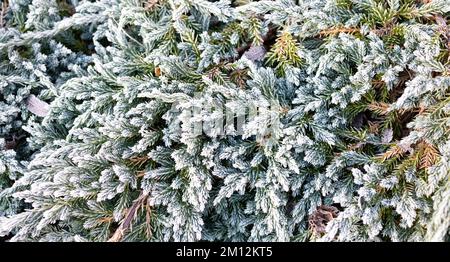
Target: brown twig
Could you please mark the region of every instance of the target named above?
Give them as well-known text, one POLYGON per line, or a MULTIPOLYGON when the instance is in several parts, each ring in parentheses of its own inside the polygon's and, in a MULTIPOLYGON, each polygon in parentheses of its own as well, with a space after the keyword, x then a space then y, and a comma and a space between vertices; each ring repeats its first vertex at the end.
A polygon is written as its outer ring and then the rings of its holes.
MULTIPOLYGON (((118 242, 122 240, 127 230, 131 228, 132 224, 132 222, 135 218, 137 214, 138 209, 148 200, 148 194, 144 193, 141 193, 139 197, 135 200, 133 204, 126 212, 125 218, 121 224, 117 229, 113 235, 108 241, 109 242, 118 242)), ((146 219, 147 221, 148 219, 148 224, 150 219, 149 212, 150 212, 147 208, 146 219)), ((148 232, 151 229, 147 229, 148 232)), ((149 232, 146 233, 149 234, 149 232)))
POLYGON ((319 35, 324 36, 336 35, 340 33, 356 33, 360 31, 360 29, 358 28, 352 28, 340 27, 336 27, 334 28, 326 29, 319 32, 319 35))
POLYGON ((145 205, 146 209, 146 226, 147 224, 146 231, 147 236, 148 240, 152 235, 151 226, 151 211, 152 211, 149 205, 147 205, 149 204, 145 205))
POLYGON ((148 156, 142 156, 140 157, 134 157, 129 159, 129 160, 132 164, 136 166, 141 167, 149 160, 148 156))
POLYGON ((113 217, 104 217, 97 220, 99 223, 111 223, 113 221, 113 217))
MULTIPOLYGON (((334 28, 325 29, 319 32, 318 35, 322 37, 327 36, 335 36, 341 33, 354 34, 360 32, 360 28, 346 27, 332 27, 334 28)), ((391 28, 386 27, 388 28, 375 29, 371 31, 377 35, 381 36, 385 35, 389 33, 391 29, 391 28)))
POLYGON ((387 115, 389 112, 389 107, 390 105, 386 103, 382 102, 377 102, 375 101, 368 105, 368 109, 371 111, 376 113, 380 115, 387 115))
POLYGON ((143 171, 138 171, 136 175, 137 179, 138 178, 144 177, 146 173, 144 169, 143 171))

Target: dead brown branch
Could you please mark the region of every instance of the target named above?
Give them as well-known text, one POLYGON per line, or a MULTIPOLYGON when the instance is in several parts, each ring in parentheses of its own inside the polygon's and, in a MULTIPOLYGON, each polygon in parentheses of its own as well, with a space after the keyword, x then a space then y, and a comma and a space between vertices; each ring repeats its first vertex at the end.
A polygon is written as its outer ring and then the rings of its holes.
POLYGON ((320 37, 321 36, 325 36, 336 35, 340 33, 350 33, 350 34, 359 32, 361 30, 358 28, 352 28, 340 27, 336 27, 334 28, 326 29, 319 32, 320 37))
POLYGON ((327 224, 332 220, 337 217, 339 211, 336 207, 332 206, 321 205, 309 216, 308 222, 310 227, 315 234, 318 235, 325 233, 325 229, 327 224))
MULTIPOLYGON (((144 206, 148 200, 148 194, 144 193, 141 193, 139 197, 135 200, 133 204, 126 212, 125 218, 124 218, 122 222, 113 235, 108 241, 109 242, 120 242, 123 238, 127 230, 131 228, 132 224, 132 221, 136 218, 139 208, 144 206)), ((148 225, 150 222, 150 212, 148 208, 147 207, 146 214, 146 218, 148 225)), ((147 228, 147 234, 151 233, 151 229, 147 228)))
POLYGON ((424 169, 428 168, 432 166, 438 161, 439 157, 440 157, 439 152, 435 146, 424 141, 419 145, 423 148, 423 150, 420 159, 419 167, 420 169, 424 169))
POLYGON ((6 1, 3 1, 0 9, 0 28, 1 28, 5 27, 6 23, 6 13, 9 6, 8 0, 4 0, 6 1))
POLYGON ((381 156, 381 158, 382 162, 383 162, 394 157, 401 157, 406 153, 404 149, 400 146, 398 145, 394 145, 381 156))

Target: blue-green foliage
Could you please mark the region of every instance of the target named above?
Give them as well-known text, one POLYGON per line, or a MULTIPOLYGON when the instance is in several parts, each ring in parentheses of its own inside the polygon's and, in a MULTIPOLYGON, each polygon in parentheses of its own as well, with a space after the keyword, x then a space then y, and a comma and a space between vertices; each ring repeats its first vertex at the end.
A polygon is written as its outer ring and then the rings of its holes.
POLYGON ((0 30, 0 125, 0 197, 8 202, 0 202, 0 235, 13 234, 12 241, 400 241, 447 241, 450 222, 449 178, 450 164, 449 120, 450 50, 450 0, 436 0, 426 3, 410 0, 314 0, 240 1, 172 0, 28 1, 10 1, 5 24, 0 30), (224 107, 238 119, 242 108, 260 108, 259 113, 239 128, 239 119, 224 123, 224 132, 212 124, 222 119, 224 107), (37 99, 38 109, 30 105, 30 95, 37 99), (194 126, 210 127, 204 132, 198 133, 194 126), (28 208, 19 210, 19 201, 28 208))

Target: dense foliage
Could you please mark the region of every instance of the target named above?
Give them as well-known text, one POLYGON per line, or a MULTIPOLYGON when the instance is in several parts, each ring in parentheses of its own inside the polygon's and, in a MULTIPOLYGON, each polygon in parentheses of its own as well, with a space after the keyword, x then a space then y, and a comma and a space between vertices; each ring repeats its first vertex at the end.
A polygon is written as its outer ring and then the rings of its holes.
POLYGON ((450 220, 450 0, 279 0, 275 1, 227 0, 102 0, 98 1, 20 0, 1 0, 0 20, 0 236, 9 236, 11 241, 420 241, 449 241, 450 220))

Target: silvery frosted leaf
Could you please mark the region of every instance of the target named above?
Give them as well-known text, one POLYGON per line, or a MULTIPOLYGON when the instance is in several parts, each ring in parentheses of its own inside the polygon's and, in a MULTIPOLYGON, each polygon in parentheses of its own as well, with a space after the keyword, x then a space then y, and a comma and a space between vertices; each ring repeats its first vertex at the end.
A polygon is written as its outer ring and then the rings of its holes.
POLYGON ((242 55, 252 61, 258 61, 262 60, 267 52, 264 46, 253 46, 242 55))
POLYGON ((4 161, 0 160, 0 174, 2 174, 6 172, 6 165, 2 162, 4 161))
POLYGON ((35 96, 31 94, 27 100, 27 107, 29 111, 38 116, 42 117, 46 116, 49 110, 49 104, 41 100, 35 96))
POLYGON ((385 129, 382 134, 382 138, 381 139, 382 143, 388 143, 392 141, 393 137, 393 130, 390 128, 386 129, 385 129))

